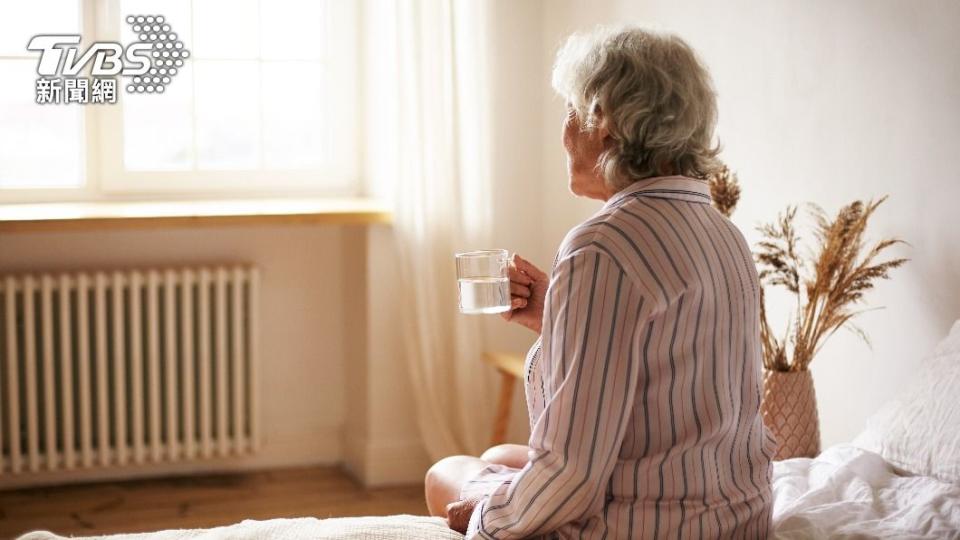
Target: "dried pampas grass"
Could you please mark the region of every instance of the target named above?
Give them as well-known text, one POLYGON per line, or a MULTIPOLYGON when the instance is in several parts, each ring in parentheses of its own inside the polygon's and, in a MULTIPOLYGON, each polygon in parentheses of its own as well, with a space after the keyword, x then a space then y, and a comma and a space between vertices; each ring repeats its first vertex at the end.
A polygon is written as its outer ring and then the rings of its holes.
POLYGON ((827 339, 840 328, 848 328, 869 344, 869 339, 863 331, 850 321, 863 311, 854 308, 863 301, 864 294, 875 286, 876 281, 889 278, 889 271, 906 263, 907 259, 897 258, 877 263, 878 256, 891 246, 903 242, 897 239, 883 239, 867 250, 864 236, 870 218, 887 197, 874 201, 855 201, 841 208, 832 221, 820 206, 810 204, 810 213, 815 223, 816 252, 806 258, 798 254, 799 239, 794 225, 797 208, 792 206, 779 216, 777 221, 757 228, 765 237, 759 244, 755 256, 761 270, 759 274, 762 285, 780 286, 797 296, 797 314, 791 318, 783 338, 778 339, 770 327, 762 300, 761 305, 761 334, 764 367, 769 370, 784 371, 805 371, 827 339))
MULTIPOLYGON (((854 308, 863 301, 865 293, 873 288, 878 280, 888 279, 890 271, 903 265, 909 259, 899 258, 877 262, 882 252, 903 241, 896 239, 883 239, 867 249, 864 236, 870 218, 887 197, 874 201, 855 201, 841 208, 832 221, 821 207, 810 203, 810 214, 815 224, 816 252, 805 257, 799 253, 800 239, 795 226, 797 206, 788 207, 774 222, 757 227, 763 236, 755 252, 761 282, 760 297, 760 320, 764 367, 769 370, 794 372, 806 370, 827 339, 840 328, 846 328, 857 334, 869 345, 869 339, 861 329, 852 323, 852 319, 864 311, 854 308), (797 300, 797 313, 790 317, 782 338, 778 338, 770 326, 765 307, 765 286, 779 286, 794 294, 797 300)), ((717 210, 729 218, 738 204, 741 193, 737 175, 725 166, 709 180, 713 202, 717 210)))
POLYGON ((725 216, 729 218, 732 214, 739 200, 741 192, 737 176, 724 164, 721 169, 715 174, 709 178, 709 183, 713 204, 717 210, 725 216))

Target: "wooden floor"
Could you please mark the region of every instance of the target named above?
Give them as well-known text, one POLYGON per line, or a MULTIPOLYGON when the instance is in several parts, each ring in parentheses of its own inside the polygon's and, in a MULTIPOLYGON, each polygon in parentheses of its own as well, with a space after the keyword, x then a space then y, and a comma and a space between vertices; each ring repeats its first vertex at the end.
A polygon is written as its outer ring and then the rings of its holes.
POLYGON ((427 515, 421 485, 364 490, 337 467, 314 467, 216 476, 141 480, 10 491, 0 491, 0 538, 12 538, 27 531, 44 529, 63 535, 85 535, 151 531, 170 528, 202 528, 232 524, 247 519, 314 516, 318 518, 367 515, 410 514, 427 515))

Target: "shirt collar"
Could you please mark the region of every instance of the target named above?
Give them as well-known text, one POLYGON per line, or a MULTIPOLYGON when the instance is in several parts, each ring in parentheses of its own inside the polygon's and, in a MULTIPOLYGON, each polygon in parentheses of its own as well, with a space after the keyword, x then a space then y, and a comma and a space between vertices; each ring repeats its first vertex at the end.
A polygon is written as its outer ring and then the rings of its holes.
POLYGON ((636 196, 644 196, 677 199, 708 204, 712 202, 708 181, 677 175, 646 178, 637 181, 616 193, 604 203, 602 210, 606 210, 618 205, 629 197, 636 196))

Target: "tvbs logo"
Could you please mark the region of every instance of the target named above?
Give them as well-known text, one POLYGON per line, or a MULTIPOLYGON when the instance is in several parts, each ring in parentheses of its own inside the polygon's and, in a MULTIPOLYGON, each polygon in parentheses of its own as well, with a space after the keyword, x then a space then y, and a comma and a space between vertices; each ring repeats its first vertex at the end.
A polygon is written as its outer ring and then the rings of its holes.
POLYGON ((163 93, 191 53, 161 15, 129 15, 125 20, 139 39, 125 47, 113 42, 95 42, 81 54, 80 47, 81 35, 38 35, 31 39, 26 49, 40 52, 37 71, 40 76, 36 83, 37 103, 116 103, 116 76, 123 76, 127 93, 163 93), (89 65, 90 79, 78 76, 89 65))

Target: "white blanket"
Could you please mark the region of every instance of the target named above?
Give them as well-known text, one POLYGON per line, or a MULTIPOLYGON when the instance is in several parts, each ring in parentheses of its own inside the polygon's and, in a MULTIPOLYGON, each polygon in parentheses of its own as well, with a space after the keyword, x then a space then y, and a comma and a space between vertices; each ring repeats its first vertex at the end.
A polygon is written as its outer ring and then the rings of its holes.
POLYGON ((852 446, 840 445, 828 449, 815 459, 795 459, 774 463, 774 524, 776 537, 782 539, 845 538, 935 539, 960 538, 960 486, 929 477, 900 475, 881 456, 852 446))
MULTIPOLYGON (((818 458, 788 460, 774 464, 774 525, 776 539, 854 538, 911 539, 960 539, 960 486, 928 477, 900 475, 879 455, 851 446, 836 446, 825 450, 818 458)), ((448 529, 443 519, 406 515, 380 517, 317 519, 313 518, 279 519, 260 521, 248 520, 230 526, 201 530, 171 530, 151 533, 97 537, 112 540, 238 540, 279 539, 406 540, 421 539, 462 540, 463 536, 448 529)), ((47 532, 35 532, 24 536, 19 540, 65 540, 61 537, 47 532)))

